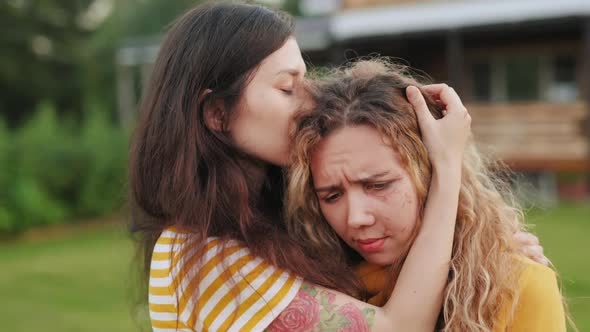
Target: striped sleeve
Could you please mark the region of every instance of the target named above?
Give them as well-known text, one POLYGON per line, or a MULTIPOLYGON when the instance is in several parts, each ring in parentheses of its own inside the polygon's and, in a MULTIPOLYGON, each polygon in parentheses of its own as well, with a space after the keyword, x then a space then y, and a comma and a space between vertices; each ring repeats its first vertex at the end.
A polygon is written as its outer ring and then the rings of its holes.
POLYGON ((302 282, 300 278, 266 263, 261 258, 253 256, 248 249, 235 242, 222 242, 215 238, 209 238, 204 246, 197 248, 185 241, 187 235, 165 230, 160 237, 154 249, 150 274, 149 307, 153 331, 263 331, 296 296, 302 282))

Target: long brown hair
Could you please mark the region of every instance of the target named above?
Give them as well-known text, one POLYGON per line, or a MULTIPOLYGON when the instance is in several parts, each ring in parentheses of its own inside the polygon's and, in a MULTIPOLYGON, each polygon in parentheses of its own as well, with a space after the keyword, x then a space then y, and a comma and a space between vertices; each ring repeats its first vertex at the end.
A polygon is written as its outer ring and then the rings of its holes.
MULTIPOLYGON (((209 129, 205 122, 204 110, 212 100, 222 100, 228 113, 234 110, 251 75, 265 58, 283 45, 293 32, 292 19, 287 15, 254 5, 215 2, 194 8, 178 19, 170 28, 163 42, 148 86, 139 110, 139 116, 130 151, 129 172, 129 191, 131 211, 131 232, 136 239, 142 273, 142 284, 146 287, 153 248, 161 232, 167 227, 173 226, 190 234, 191 245, 201 246, 206 238, 212 236, 239 241, 257 255, 271 264, 292 271, 314 283, 338 289, 339 266, 324 255, 315 257, 302 246, 288 237, 282 217, 284 180, 281 168, 268 165, 262 192, 254 190, 244 164, 261 166, 263 162, 246 155, 232 143, 226 131, 217 132, 209 129), (212 91, 208 94, 203 93, 207 89, 212 91)), ((222 119, 230 119, 232 114, 224 114, 222 119)))
MULTIPOLYGON (((384 60, 375 60, 358 61, 347 69, 334 73, 314 86, 310 91, 315 102, 314 110, 301 115, 296 132, 288 193, 287 220, 291 233, 309 246, 321 251, 332 251, 334 256, 347 256, 338 237, 322 216, 313 188, 310 167, 310 155, 317 143, 337 129, 352 125, 368 125, 379 131, 397 151, 417 190, 418 197, 423 204, 426 199, 431 176, 431 167, 426 148, 422 142, 417 119, 412 107, 405 95, 407 85, 422 86, 400 67, 391 64, 384 60)), ((445 293, 441 327, 446 331, 491 331, 498 318, 498 313, 508 307, 507 317, 508 321, 517 303, 518 293, 518 279, 522 265, 515 258, 518 254, 513 238, 515 233, 523 228, 521 211, 511 198, 509 188, 490 171, 492 164, 482 158, 472 143, 466 151, 464 159, 458 212, 449 281, 445 293)), ((435 101, 427 98, 427 103, 433 115, 437 118, 442 117, 442 111, 435 101)))

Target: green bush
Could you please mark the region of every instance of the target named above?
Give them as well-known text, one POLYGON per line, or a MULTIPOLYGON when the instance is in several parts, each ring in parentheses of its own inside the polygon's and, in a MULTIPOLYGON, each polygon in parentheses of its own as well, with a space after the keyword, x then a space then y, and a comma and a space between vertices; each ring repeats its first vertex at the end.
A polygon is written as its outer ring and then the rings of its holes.
POLYGON ((98 216, 114 212, 123 202, 127 141, 126 133, 111 122, 105 114, 97 111, 87 112, 83 120, 78 123, 58 118, 55 110, 50 104, 42 104, 33 118, 20 128, 9 130, 0 122, 0 199, 0 233, 16 233, 35 226, 75 221, 83 217, 98 216))
POLYGON ((125 197, 125 182, 127 147, 127 134, 119 128, 111 126, 104 113, 92 112, 85 122, 80 138, 80 146, 85 153, 84 160, 88 162, 82 176, 78 206, 78 213, 85 215, 97 215, 119 208, 125 197))

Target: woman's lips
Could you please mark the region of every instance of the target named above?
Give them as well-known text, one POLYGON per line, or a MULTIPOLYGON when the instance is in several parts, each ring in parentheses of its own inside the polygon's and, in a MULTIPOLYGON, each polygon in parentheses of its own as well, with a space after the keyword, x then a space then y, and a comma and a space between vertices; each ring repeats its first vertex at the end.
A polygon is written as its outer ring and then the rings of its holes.
POLYGON ((375 238, 359 240, 356 240, 357 244, 357 245, 361 251, 368 253, 376 252, 382 249, 383 246, 385 241, 386 237, 382 237, 384 238, 375 238))

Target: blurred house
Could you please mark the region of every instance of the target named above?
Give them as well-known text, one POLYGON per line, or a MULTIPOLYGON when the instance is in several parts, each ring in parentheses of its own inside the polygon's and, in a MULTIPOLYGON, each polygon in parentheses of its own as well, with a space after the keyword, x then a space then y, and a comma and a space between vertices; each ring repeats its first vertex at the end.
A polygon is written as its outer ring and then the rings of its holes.
MULTIPOLYGON (((557 174, 571 173, 582 174, 581 181, 574 181, 579 195, 587 195, 590 164, 590 0, 499 0, 495 1, 461 0, 454 1, 434 0, 300 0, 299 6, 304 16, 297 21, 296 35, 306 59, 313 66, 339 65, 352 58, 374 54, 393 57, 428 74, 435 81, 449 83, 458 91, 472 113, 474 136, 482 148, 508 163, 514 170, 526 172, 543 193, 557 192, 557 174)), ((142 63, 144 78, 149 74, 149 63, 153 61, 157 45, 148 43, 121 48, 119 55, 121 70, 120 88, 122 109, 131 109, 135 99, 129 97, 133 80, 128 68, 142 63)))

